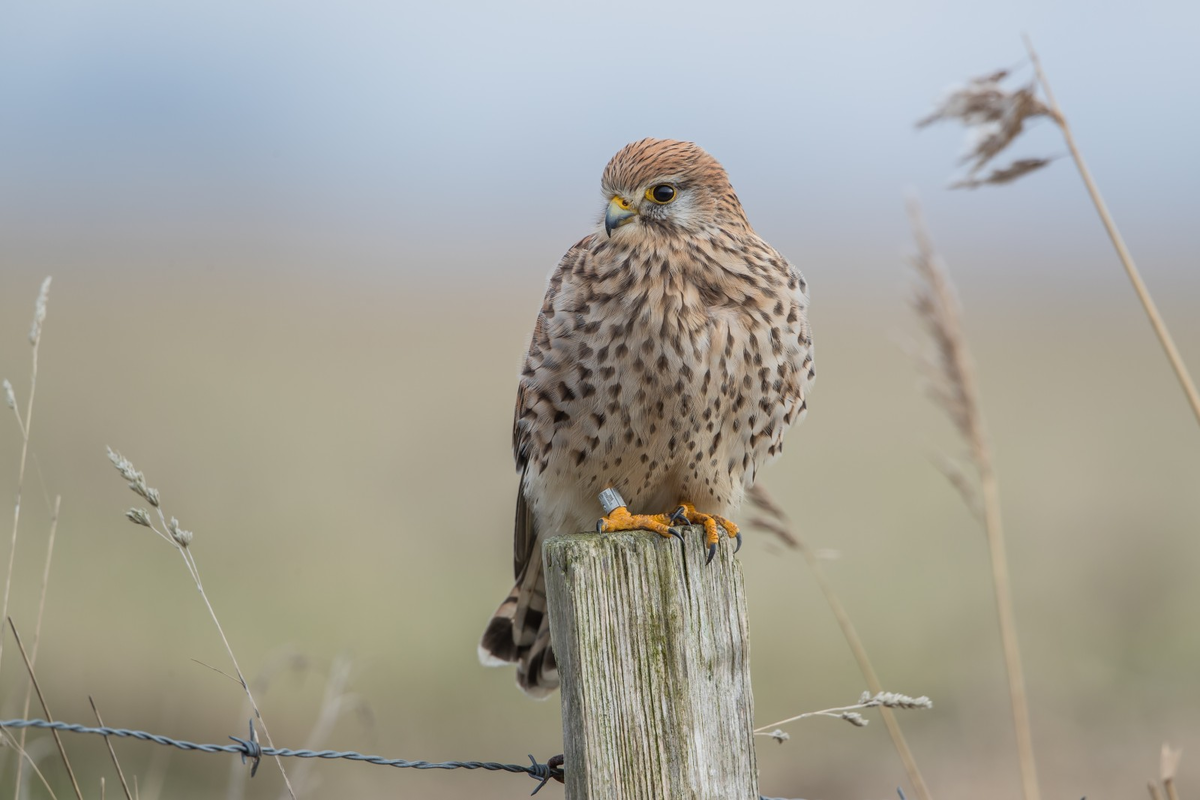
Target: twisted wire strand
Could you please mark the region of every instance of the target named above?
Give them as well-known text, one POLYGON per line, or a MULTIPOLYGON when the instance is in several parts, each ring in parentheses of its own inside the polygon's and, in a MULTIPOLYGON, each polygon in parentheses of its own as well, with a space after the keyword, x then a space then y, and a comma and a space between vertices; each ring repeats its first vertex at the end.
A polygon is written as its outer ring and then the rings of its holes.
MULTIPOLYGON (((0 720, 0 727, 13 729, 32 728, 130 738, 189 751, 239 755, 244 763, 248 758, 252 761, 251 776, 255 776, 261 757, 269 756, 327 759, 341 759, 398 768, 453 770, 457 769, 497 771, 528 775, 539 782, 531 794, 536 795, 552 778, 563 783, 564 773, 561 755, 541 764, 531 754, 529 765, 479 761, 456 761, 432 762, 417 760, 392 759, 350 751, 317 750, 263 747, 259 743, 251 720, 248 738, 230 737, 232 744, 200 744, 143 731, 102 726, 89 726, 61 721, 49 721, 41 719, 0 720)), ((759 800, 783 800, 761 796, 759 800)))
POLYGON ((200 744, 143 731, 109 727, 99 727, 39 719, 0 720, 0 728, 35 728, 129 738, 146 741, 187 751, 234 754, 253 761, 251 775, 255 775, 260 759, 265 756, 327 759, 342 759, 399 768, 454 770, 458 769, 498 771, 526 774, 540 783, 533 793, 537 793, 551 779, 562 780, 563 772, 561 765, 552 766, 539 762, 531 755, 529 765, 479 761, 459 761, 431 762, 420 760, 388 759, 380 756, 363 754, 353 751, 315 750, 266 747, 260 745, 251 722, 249 738, 230 737, 232 744, 200 744))

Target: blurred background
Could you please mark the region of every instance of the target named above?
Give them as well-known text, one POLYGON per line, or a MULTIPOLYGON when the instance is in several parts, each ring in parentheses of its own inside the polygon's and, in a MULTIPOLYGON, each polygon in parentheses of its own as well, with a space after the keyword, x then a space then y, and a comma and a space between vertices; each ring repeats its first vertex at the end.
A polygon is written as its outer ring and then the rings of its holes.
MULTIPOLYGON (((1196 675, 1200 672, 1200 433, 1068 159, 1006 187, 947 191, 964 139, 958 128, 913 129, 946 87, 1005 66, 1032 80, 1019 34, 1029 32, 1110 206, 1193 371, 1200 371, 1198 100, 1200 7, 1193 3, 1018 2, 556 4, 6 3, 0 36, 0 369, 24 406, 29 390, 28 328, 40 280, 52 274, 10 610, 28 643, 33 634, 53 496, 63 497, 37 668, 56 717, 90 723, 89 694, 109 723, 208 743, 245 732, 240 688, 196 660, 229 671, 228 658, 178 554, 122 513, 141 504, 105 459, 106 444, 127 454, 195 538, 191 548, 244 672, 267 681, 258 698, 277 745, 306 745, 333 665, 349 658, 346 707, 322 745, 412 759, 543 759, 562 751, 558 700, 526 700, 509 671, 480 668, 474 650, 483 625, 510 585, 513 472, 509 439, 517 371, 550 268, 599 218, 599 173, 617 148, 644 135, 696 140, 724 163, 756 228, 808 276, 819 373, 807 420, 763 479, 813 545, 841 554, 826 566, 889 690, 932 697, 935 709, 901 715, 934 796, 1015 797, 1019 782, 983 535, 928 455, 960 450, 948 423, 924 396, 906 348, 921 337, 911 311, 905 193, 917 193, 960 292, 996 451, 1044 797, 1143 797, 1164 740, 1185 748, 1180 793, 1199 791, 1196 675)), ((854 701, 865 686, 799 554, 752 531, 742 552, 751 620, 756 716, 760 723, 854 701)), ((759 742, 760 788, 768 796, 888 798, 906 781, 884 729, 818 718, 791 725, 789 743, 759 742)), ((533 787, 519 775, 399 771, 324 762, 307 772, 304 796, 517 798, 533 787)), ((141 797, 280 796, 278 768, 265 763, 253 783, 230 759, 116 742, 126 773, 138 775, 141 797)), ((89 797, 115 780, 101 741, 73 735, 65 741, 89 797)), ((25 675, 10 637, 0 667, 0 716, 21 716, 25 675)), ((0 426, 0 486, 15 496, 21 436, 11 414, 0 426)), ((72 794, 48 737, 37 733, 28 746, 61 798, 72 794)), ((1015 146, 1015 156, 1065 153, 1059 133, 1043 120, 1015 146)), ((16 758, 4 749, 0 796, 12 796, 16 758)))

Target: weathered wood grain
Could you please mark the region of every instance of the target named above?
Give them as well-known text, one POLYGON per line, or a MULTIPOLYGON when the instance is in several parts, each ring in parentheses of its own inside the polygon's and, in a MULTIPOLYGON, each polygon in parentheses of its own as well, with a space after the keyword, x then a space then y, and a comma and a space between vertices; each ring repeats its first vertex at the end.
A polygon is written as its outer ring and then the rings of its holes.
POLYGON ((561 679, 567 800, 676 800, 758 800, 749 661, 749 641, 741 572, 733 554, 733 540, 723 542, 713 562, 706 567, 702 528, 687 528, 684 543, 645 532, 561 535, 545 541, 543 552, 552 636, 561 679))

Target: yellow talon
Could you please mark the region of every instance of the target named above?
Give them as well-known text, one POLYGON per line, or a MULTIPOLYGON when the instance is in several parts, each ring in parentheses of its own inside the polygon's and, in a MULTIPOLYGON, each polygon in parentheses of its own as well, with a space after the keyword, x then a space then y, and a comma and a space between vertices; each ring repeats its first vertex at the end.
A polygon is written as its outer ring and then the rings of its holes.
POLYGON ((741 549, 742 539, 738 526, 722 516, 706 514, 697 510, 691 502, 684 502, 670 514, 644 515, 634 515, 629 512, 624 500, 615 488, 609 487, 600 494, 599 499, 607 514, 597 521, 597 532, 610 532, 640 530, 649 530, 665 537, 675 536, 682 541, 683 537, 673 526, 678 525, 701 524, 705 528, 707 553, 706 564, 711 562, 715 554, 720 537, 718 527, 723 528, 727 536, 738 541, 734 553, 741 549))
POLYGON ((627 507, 622 505, 615 508, 606 516, 600 519, 597 524, 597 532, 610 532, 640 530, 649 530, 667 538, 678 536, 670 528, 668 517, 664 514, 652 515, 634 515, 629 512, 627 507))
POLYGON ((737 546, 734 552, 740 550, 742 540, 738 526, 729 520, 718 515, 711 515, 698 511, 693 504, 684 501, 671 517, 676 518, 681 515, 686 517, 691 524, 702 524, 706 533, 706 543, 708 550, 706 564, 710 562, 715 555, 719 537, 718 526, 724 529, 728 537, 737 539, 737 546))

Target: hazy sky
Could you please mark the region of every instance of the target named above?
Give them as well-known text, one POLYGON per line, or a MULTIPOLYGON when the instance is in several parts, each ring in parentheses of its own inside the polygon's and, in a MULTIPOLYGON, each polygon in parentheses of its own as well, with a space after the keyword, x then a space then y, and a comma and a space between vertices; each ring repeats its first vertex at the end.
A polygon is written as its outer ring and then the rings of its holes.
MULTIPOLYGON (((212 262, 237 267, 291 262, 338 270, 384 270, 435 278, 449 265, 495 271, 483 252, 500 250, 505 264, 542 273, 590 227, 600 209, 598 178, 607 159, 624 143, 648 135, 695 140, 725 163, 756 227, 794 259, 844 259, 868 273, 906 240, 901 197, 910 188, 920 192, 945 247, 962 243, 1019 260, 1021 240, 1071 262, 1106 248, 1069 161, 1003 190, 945 192, 964 134, 951 126, 917 133, 912 124, 954 82, 1007 65, 1031 79, 1019 34, 1030 32, 1103 188, 1136 253, 1170 271, 1194 267, 1199 249, 1200 3, 1011 2, 633 3, 40 3, 8 1, 0 16, 0 239, 8 260, 58 268, 212 262)), ((1042 122, 1016 155, 1064 153, 1054 129, 1042 122)))

